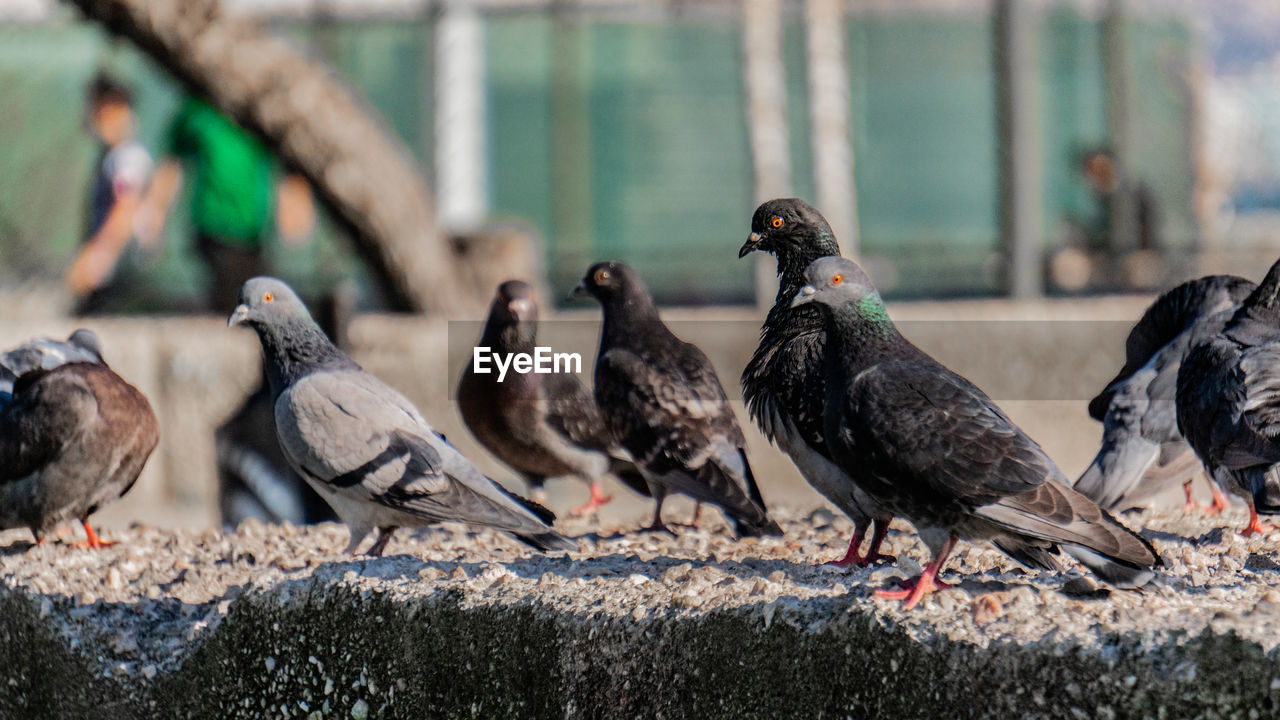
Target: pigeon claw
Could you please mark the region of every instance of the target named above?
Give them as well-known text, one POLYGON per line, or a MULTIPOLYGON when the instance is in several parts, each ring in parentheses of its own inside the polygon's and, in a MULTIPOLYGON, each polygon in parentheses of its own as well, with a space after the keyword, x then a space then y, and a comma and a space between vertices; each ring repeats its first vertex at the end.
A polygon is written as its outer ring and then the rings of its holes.
POLYGON ((936 590, 954 587, 955 584, 945 582, 935 576, 931 576, 926 572, 902 582, 899 590, 877 590, 875 596, 892 600, 906 600, 903 611, 908 611, 915 607, 923 596, 936 590))
POLYGON ((77 542, 72 546, 78 549, 100 549, 112 546, 118 543, 114 541, 104 541, 95 533, 90 525, 85 521, 81 521, 86 535, 86 540, 77 542))
POLYGON ((865 532, 865 525, 859 524, 856 528, 845 555, 842 559, 818 564, 821 565, 831 566, 839 568, 858 567, 865 567, 867 563, 861 556, 859 551, 865 532))
POLYGON ((1215 485, 1211 483, 1211 488, 1213 499, 1213 503, 1204 510, 1205 516, 1215 516, 1229 508, 1229 501, 1225 494, 1215 485))
POLYGON ((903 610, 908 611, 915 607, 923 596, 938 589, 953 587, 954 586, 941 580, 938 575, 955 545, 957 540, 956 536, 952 535, 925 568, 921 574, 902 583, 902 590, 880 590, 875 592, 876 596, 891 599, 905 600, 903 610))
POLYGON ((582 517, 596 513, 605 505, 612 501, 612 496, 604 495, 602 489, 597 485, 593 484, 590 489, 591 494, 589 500, 584 504, 576 508, 570 509, 569 514, 573 517, 582 517))
POLYGON ((1251 505, 1250 510, 1250 520, 1248 526, 1240 532, 1243 537, 1251 537, 1256 534, 1265 536, 1271 534, 1277 530, 1276 526, 1268 524, 1261 523, 1255 509, 1251 505))

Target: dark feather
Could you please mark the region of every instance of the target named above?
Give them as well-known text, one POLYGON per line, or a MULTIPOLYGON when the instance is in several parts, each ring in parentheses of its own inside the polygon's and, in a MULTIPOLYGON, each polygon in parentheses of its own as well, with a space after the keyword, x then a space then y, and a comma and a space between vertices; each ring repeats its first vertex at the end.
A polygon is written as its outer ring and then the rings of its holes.
POLYGON ((1052 460, 977 387, 923 353, 897 331, 869 280, 852 261, 830 258, 814 263, 807 272, 813 300, 826 306, 828 339, 825 436, 837 461, 886 509, 909 519, 925 537, 936 537, 938 529, 956 537, 991 540, 1021 562, 1038 567, 1048 566, 1047 553, 1060 546, 1104 577, 1126 587, 1140 585, 1152 577, 1150 567, 1160 562, 1150 545, 1070 487, 1052 460))
POLYGON ((745 454, 745 437, 710 362, 700 349, 674 336, 660 318, 647 289, 629 268, 619 263, 600 263, 589 270, 585 281, 604 309, 604 323, 595 371, 595 395, 610 433, 630 453, 659 502, 669 492, 680 492, 721 507, 742 533, 774 533, 778 526, 768 517, 745 454))
POLYGON ((123 495, 132 487, 158 441, 158 424, 148 402, 142 394, 105 366, 97 363, 68 363, 49 370, 39 369, 20 377, 11 403, 0 412, 0 527, 29 527, 37 537, 70 520, 84 521, 102 505, 123 495))

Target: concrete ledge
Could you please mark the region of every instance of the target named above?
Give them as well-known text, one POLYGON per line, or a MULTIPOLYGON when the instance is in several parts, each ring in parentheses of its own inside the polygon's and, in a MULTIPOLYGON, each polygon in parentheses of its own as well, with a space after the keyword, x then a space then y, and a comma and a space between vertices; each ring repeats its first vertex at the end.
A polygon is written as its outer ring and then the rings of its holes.
MULTIPOLYGON (((456 529, 397 539, 384 560, 355 560, 334 554, 346 536, 342 528, 243 527, 233 533, 163 533, 139 528, 116 536, 122 544, 95 554, 57 545, 29 549, 21 539, 0 548, 0 652, 6 668, 0 681, 0 717, 51 718, 86 712, 96 718, 361 717, 504 718, 810 718, 827 717, 1242 718, 1274 716, 1280 696, 1280 593, 1276 546, 1172 515, 1140 518, 1169 563, 1158 588, 1145 593, 1107 593, 1080 577, 1023 573, 989 550, 961 549, 953 566, 965 580, 908 614, 869 594, 901 573, 892 567, 841 572, 808 563, 837 555, 848 523, 822 512, 786 521, 784 540, 733 542, 719 525, 678 538, 586 536, 580 553, 559 557, 530 556, 502 537, 456 529)), ((924 553, 909 533, 895 532, 890 545, 909 571, 924 553)))

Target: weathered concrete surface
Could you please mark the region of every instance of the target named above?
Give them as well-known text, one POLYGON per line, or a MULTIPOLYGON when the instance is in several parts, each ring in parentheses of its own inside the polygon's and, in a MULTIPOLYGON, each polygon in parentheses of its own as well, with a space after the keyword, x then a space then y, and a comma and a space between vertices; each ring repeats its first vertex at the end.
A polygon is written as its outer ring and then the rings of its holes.
MULTIPOLYGON (((1085 403, 1120 366, 1125 334, 1151 298, 1131 296, 1027 302, 992 300, 896 303, 890 310, 909 338, 986 389, 1073 477, 1083 470, 1096 451, 1101 426, 1087 417, 1085 403)), ((82 323, 102 334, 109 363, 150 397, 162 424, 161 444, 136 487, 122 501, 106 507, 97 520, 108 527, 124 527, 135 521, 166 527, 207 527, 217 524, 212 430, 225 420, 257 380, 258 347, 251 331, 225 328, 225 317, 177 317, 173 318, 92 318, 82 323)), ((480 447, 461 423, 451 392, 480 330, 481 317, 448 321, 439 317, 368 315, 356 318, 350 331, 355 359, 417 403, 425 416, 485 472, 516 490, 523 484, 480 447)), ((745 418, 737 378, 755 346, 763 313, 746 307, 663 310, 677 332, 706 349, 739 413, 747 434, 752 462, 767 502, 809 509, 823 505, 823 500, 804 483, 789 460, 766 441, 745 418)), ((598 335, 599 309, 584 300, 582 310, 546 314, 541 340, 559 350, 580 352, 589 378, 598 335)), ((21 306, 0 324, 0 349, 13 346, 35 335, 65 336, 80 323, 61 317, 39 316, 40 307, 21 306)), ((561 511, 585 500, 585 486, 575 481, 555 481, 549 484, 551 506, 561 511)), ((606 520, 623 523, 643 514, 648 507, 617 487, 618 501, 607 509, 606 520)))
MULTIPOLYGON (((445 529, 396 538, 383 560, 356 560, 336 554, 347 534, 339 525, 302 529, 249 524, 234 532, 133 530, 113 533, 120 545, 95 553, 56 544, 33 548, 17 533, 0 534, 0 718, 60 718, 86 712, 97 718, 355 717, 498 718, 814 718, 827 717, 1242 718, 1275 716, 1280 698, 1280 602, 1277 542, 1220 532, 1214 523, 1172 514, 1134 516, 1168 561, 1156 587, 1144 593, 1106 592, 1076 574, 1023 573, 993 551, 962 545, 947 576, 961 587, 940 592, 909 614, 870 593, 922 561, 923 550, 909 532, 896 531, 889 540, 900 566, 844 571, 809 564, 841 554, 849 523, 822 510, 804 518, 784 518, 785 539, 732 541, 719 517, 677 538, 586 534, 580 552, 558 557, 537 556, 494 534, 445 529)), ((588 524, 579 520, 564 529, 584 533, 588 524)), ((1235 510, 1224 521, 1240 523, 1244 514, 1235 510)))

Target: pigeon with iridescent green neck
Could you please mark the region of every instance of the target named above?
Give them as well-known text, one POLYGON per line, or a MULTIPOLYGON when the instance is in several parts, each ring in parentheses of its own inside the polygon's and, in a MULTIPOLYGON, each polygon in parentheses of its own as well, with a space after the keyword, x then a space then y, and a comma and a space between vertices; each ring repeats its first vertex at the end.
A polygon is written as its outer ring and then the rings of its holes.
POLYGON ((958 540, 990 541, 1018 561, 1035 568, 1057 570, 1057 550, 1064 551, 1106 581, 1120 588, 1138 588, 1154 578, 1152 567, 1160 562, 1152 546, 1074 489, 1050 458, 982 391, 911 344, 898 332, 873 284, 857 264, 843 258, 827 257, 813 262, 804 273, 807 283, 792 299, 795 306, 812 304, 822 308, 829 343, 825 357, 824 434, 834 459, 881 506, 911 522, 934 555, 924 572, 899 591, 880 591, 881 596, 904 599, 908 609, 941 584, 937 576, 958 540))

